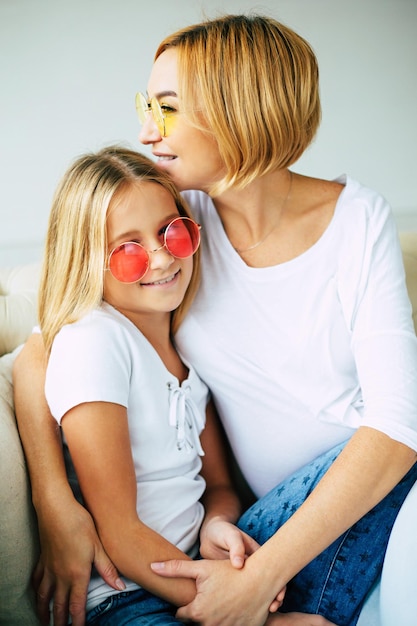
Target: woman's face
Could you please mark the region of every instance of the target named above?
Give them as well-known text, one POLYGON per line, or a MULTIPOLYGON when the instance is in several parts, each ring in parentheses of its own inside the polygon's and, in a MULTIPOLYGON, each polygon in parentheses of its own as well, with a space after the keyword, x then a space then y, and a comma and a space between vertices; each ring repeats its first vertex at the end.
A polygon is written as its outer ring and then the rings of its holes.
MULTIPOLYGON (((212 136, 192 126, 187 120, 186 114, 178 113, 174 128, 167 137, 162 137, 153 119, 152 114, 148 114, 139 135, 139 139, 143 144, 152 146, 152 153, 156 157, 158 166, 168 172, 180 190, 195 189, 206 191, 213 183, 221 178, 224 170, 216 142, 212 136)), ((179 112, 178 87, 177 52, 174 47, 163 52, 154 63, 148 84, 147 95, 149 99, 156 97, 163 109, 167 107, 179 112)), ((183 108, 187 108, 186 102, 183 108)))
POLYGON ((119 282, 110 271, 105 271, 104 288, 104 300, 115 307, 140 328, 145 320, 153 319, 159 314, 169 319, 170 313, 179 306, 183 299, 191 278, 193 265, 192 257, 182 259, 172 256, 165 247, 160 244, 166 228, 172 220, 180 216, 172 194, 158 183, 144 182, 130 186, 115 196, 110 205, 106 223, 108 245, 107 258, 113 250, 125 242, 138 242, 148 251, 155 251, 149 254, 149 268, 139 281, 132 283, 119 282))

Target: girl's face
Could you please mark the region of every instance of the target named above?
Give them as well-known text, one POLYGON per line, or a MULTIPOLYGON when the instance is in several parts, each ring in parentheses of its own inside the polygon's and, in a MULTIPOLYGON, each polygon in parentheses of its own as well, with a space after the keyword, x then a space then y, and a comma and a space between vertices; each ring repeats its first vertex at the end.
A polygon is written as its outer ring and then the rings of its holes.
POLYGON ((149 254, 149 268, 139 281, 131 284, 120 282, 109 271, 105 271, 103 299, 115 307, 141 329, 142 324, 149 320, 156 321, 155 316, 160 314, 163 319, 170 319, 170 313, 179 306, 183 299, 191 278, 193 265, 192 257, 181 259, 173 257, 165 247, 161 247, 161 236, 169 223, 180 215, 172 195, 161 185, 151 182, 143 182, 130 186, 115 196, 110 205, 107 217, 107 260, 113 249, 125 242, 138 242, 148 251, 156 251, 149 254))
POLYGON ((177 61, 177 53, 174 47, 163 52, 154 63, 149 80, 147 94, 150 99, 154 97, 158 100, 163 110, 176 110, 178 118, 172 131, 166 137, 162 137, 150 113, 146 117, 138 138, 143 144, 152 146, 152 153, 156 157, 158 166, 167 171, 180 190, 193 189, 207 191, 210 185, 221 178, 224 168, 219 153, 216 141, 207 133, 193 127, 187 120, 186 114, 179 113, 177 61))

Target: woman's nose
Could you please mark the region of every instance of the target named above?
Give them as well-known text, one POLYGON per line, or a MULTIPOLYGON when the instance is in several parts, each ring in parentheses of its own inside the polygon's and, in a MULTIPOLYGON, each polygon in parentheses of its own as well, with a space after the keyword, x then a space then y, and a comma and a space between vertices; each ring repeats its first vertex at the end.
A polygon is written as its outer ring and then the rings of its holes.
POLYGON ((161 135, 152 115, 150 111, 146 116, 146 120, 142 125, 139 134, 139 140, 142 144, 147 145, 151 144, 156 143, 162 139, 161 135))

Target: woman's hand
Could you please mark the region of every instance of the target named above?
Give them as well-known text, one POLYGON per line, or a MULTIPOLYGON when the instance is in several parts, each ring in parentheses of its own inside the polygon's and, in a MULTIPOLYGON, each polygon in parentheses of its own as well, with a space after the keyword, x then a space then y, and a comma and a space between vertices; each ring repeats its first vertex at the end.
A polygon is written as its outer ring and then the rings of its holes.
POLYGON ((16 358, 13 367, 13 380, 16 417, 30 475, 33 501, 37 513, 41 547, 41 556, 34 572, 33 581, 37 596, 37 610, 42 623, 49 626, 49 602, 54 601, 53 613, 55 626, 66 626, 70 613, 73 626, 83 626, 85 622, 85 610, 87 590, 93 564, 106 582, 116 590, 123 590, 124 586, 114 566, 106 554, 97 535, 94 523, 89 513, 75 499, 68 483, 62 451, 61 432, 50 412, 44 395, 46 358, 41 335, 35 333, 28 340, 16 358))
POLYGON ((92 563, 105 581, 114 588, 121 591, 126 587, 119 577, 116 569, 106 554, 98 537, 93 520, 87 510, 73 499, 70 505, 49 516, 48 533, 44 532, 41 519, 39 521, 39 528, 41 544, 41 555, 33 575, 33 583, 37 596, 37 612, 42 623, 46 626, 50 623, 50 601, 53 600, 53 608, 54 626, 66 626, 70 614, 73 626, 83 626, 85 622, 85 611, 88 585, 90 580, 92 563), (54 528, 50 525, 53 516, 54 528))
POLYGON ((270 606, 274 603, 278 593, 267 589, 261 573, 257 570, 247 568, 237 569, 232 566, 229 560, 215 561, 208 560, 192 561, 173 560, 162 563, 153 563, 151 566, 154 572, 167 577, 180 578, 184 577, 194 579, 196 583, 197 593, 193 601, 177 610, 177 618, 185 621, 190 620, 206 626, 263 626, 268 618, 270 606))

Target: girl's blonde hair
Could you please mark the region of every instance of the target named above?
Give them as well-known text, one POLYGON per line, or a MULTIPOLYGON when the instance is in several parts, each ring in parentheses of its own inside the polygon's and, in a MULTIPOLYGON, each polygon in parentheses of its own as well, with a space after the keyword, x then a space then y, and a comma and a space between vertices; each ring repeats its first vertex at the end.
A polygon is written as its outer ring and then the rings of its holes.
MULTIPOLYGON (((104 273, 107 257, 106 219, 109 206, 116 193, 142 182, 152 182, 161 185, 173 196, 180 215, 191 217, 190 211, 172 181, 146 157, 136 152, 112 145, 96 153, 87 154, 77 159, 62 178, 54 195, 48 227, 40 286, 38 312, 43 339, 48 355, 55 336, 62 326, 76 321, 101 303, 103 295, 104 273)), ((185 315, 198 288, 200 257, 198 250, 194 257, 192 277, 183 301, 172 316, 171 330, 174 334, 185 315)))
POLYGON ((288 167, 298 159, 314 138, 321 119, 317 61, 311 46, 292 30, 271 18, 258 15, 228 15, 182 29, 162 40, 156 52, 155 61, 166 49, 175 47, 178 54, 180 108, 196 126, 212 133, 218 144, 220 153, 226 168, 226 175, 211 188, 210 193, 215 196, 232 186, 242 188, 258 177, 274 169, 288 167))

